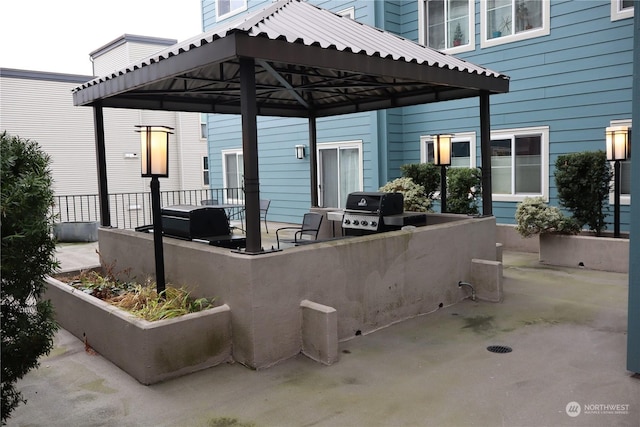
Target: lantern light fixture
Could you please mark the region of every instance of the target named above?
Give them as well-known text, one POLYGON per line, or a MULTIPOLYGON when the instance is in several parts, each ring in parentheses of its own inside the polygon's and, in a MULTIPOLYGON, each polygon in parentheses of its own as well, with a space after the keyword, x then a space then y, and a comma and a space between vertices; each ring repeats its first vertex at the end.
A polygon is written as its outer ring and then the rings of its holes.
POLYGON ((165 126, 136 126, 137 130, 141 136, 141 177, 168 177, 169 147, 169 135, 173 133, 173 128, 165 126))
POLYGON ((629 128, 626 126, 615 126, 613 127, 607 127, 605 132, 606 138, 606 152, 607 160, 614 161, 626 160, 629 156, 629 128))
POLYGON ((152 219, 156 281, 156 287, 158 295, 164 295, 165 287, 165 276, 162 237, 163 232, 162 227, 162 221, 159 177, 168 177, 168 166, 169 136, 172 132, 173 128, 165 126, 136 126, 136 132, 139 132, 141 136, 141 177, 151 177, 150 190, 151 188, 152 219))
POLYGON ((438 166, 447 166, 451 165, 451 155, 452 135, 436 135, 433 141, 434 159, 434 164, 438 166))
POLYGON ((628 159, 630 148, 629 139, 629 128, 625 126, 606 127, 605 133, 606 153, 607 160, 614 162, 614 238, 620 237, 620 176, 621 178, 620 161, 628 159))
POLYGON ((447 184, 446 182, 447 166, 451 165, 451 155, 452 135, 436 135, 433 142, 434 165, 441 166, 441 188, 440 193, 441 213, 445 213, 447 210, 447 184))

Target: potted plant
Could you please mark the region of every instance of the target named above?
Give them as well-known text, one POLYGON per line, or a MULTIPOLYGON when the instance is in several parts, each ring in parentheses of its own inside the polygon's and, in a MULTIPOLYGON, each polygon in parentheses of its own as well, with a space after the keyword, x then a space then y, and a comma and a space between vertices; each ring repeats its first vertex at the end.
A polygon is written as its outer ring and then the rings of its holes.
POLYGON ((453 46, 456 47, 461 45, 464 36, 461 29, 460 23, 457 23, 454 33, 453 40, 453 46))
POLYGON ((529 13, 528 9, 524 0, 522 0, 517 3, 516 10, 517 24, 517 28, 521 30, 527 30, 532 28, 529 19, 529 13))
POLYGON ((506 35, 511 33, 511 17, 507 15, 506 15, 502 17, 502 20, 499 26, 493 32, 493 38, 497 38, 502 36, 503 32, 506 35))

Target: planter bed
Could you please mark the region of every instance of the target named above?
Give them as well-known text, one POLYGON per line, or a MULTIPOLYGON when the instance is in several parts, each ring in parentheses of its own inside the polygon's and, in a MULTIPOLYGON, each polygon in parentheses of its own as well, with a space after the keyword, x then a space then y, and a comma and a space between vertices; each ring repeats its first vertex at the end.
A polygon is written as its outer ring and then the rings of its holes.
POLYGON ((93 349, 142 383, 148 385, 217 365, 231 359, 231 342, 230 309, 226 304, 221 306, 171 319, 149 322, 79 290, 56 279, 48 277, 45 298, 51 300, 55 310, 55 317, 60 326, 82 340, 93 349))
POLYGON ((542 233, 539 237, 540 247, 539 258, 541 262, 548 265, 572 267, 582 267, 590 269, 613 272, 628 273, 629 269, 629 238, 598 237, 590 235, 566 235, 551 233, 542 233))

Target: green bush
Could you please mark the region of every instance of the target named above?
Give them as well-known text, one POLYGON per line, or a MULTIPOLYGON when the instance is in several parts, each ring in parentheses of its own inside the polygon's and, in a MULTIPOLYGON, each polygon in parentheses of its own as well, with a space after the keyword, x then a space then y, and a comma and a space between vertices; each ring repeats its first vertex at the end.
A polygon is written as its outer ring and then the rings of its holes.
POLYGON ((15 383, 30 370, 38 366, 38 359, 41 355, 48 354, 53 345, 53 337, 57 328, 53 318, 52 308, 49 301, 42 301, 41 297, 45 289, 44 278, 52 273, 57 266, 54 256, 55 243, 51 236, 53 220, 49 210, 53 203, 52 180, 49 168, 49 157, 41 151, 37 143, 11 136, 4 132, 0 134, 1 188, 0 208, 2 225, 1 230, 1 315, 2 407, 1 417, 3 425, 20 402, 26 402, 21 393, 15 389, 15 383))
POLYGON ((537 197, 533 198, 526 198, 518 204, 515 215, 516 223, 516 230, 522 237, 530 237, 534 235, 546 232, 556 232, 568 234, 577 234, 580 230, 580 226, 573 218, 567 217, 556 207, 548 206, 542 197, 537 197))
POLYGON ((389 182, 380 188, 379 191, 384 192, 398 192, 403 194, 404 198, 404 209, 407 211, 426 212, 430 211, 431 203, 431 199, 426 197, 424 187, 416 183, 411 179, 407 177, 402 177, 389 182))
POLYGON ((560 205, 568 209, 580 226, 588 225, 590 230, 595 231, 598 236, 606 228, 605 217, 605 204, 609 196, 610 182, 612 175, 611 169, 604 152, 600 151, 575 153, 559 156, 555 165, 555 178, 560 205))
POLYGON ((447 172, 447 212, 454 213, 476 215, 479 213, 478 205, 477 201, 480 194, 481 182, 481 173, 479 169, 473 168, 449 168, 447 172))
POLYGON ((430 163, 418 163, 414 164, 405 164, 400 167, 403 177, 409 178, 414 182, 424 188, 425 196, 430 199, 433 199, 434 193, 440 189, 440 168, 430 163))

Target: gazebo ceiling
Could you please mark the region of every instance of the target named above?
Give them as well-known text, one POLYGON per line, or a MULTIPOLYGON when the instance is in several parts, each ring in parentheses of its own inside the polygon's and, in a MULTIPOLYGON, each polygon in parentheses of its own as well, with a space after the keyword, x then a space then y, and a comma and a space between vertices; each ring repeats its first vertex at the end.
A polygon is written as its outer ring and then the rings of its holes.
POLYGON ((393 34, 357 22, 299 0, 282 0, 233 22, 178 44, 113 74, 90 81, 73 91, 74 105, 100 105, 104 107, 241 114, 239 58, 252 58, 255 62, 257 114, 267 116, 304 117, 319 117, 397 107, 478 96, 482 93, 503 93, 509 90, 509 77, 423 46, 393 34))

